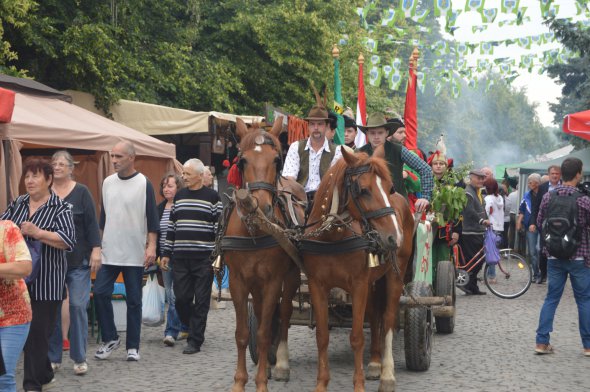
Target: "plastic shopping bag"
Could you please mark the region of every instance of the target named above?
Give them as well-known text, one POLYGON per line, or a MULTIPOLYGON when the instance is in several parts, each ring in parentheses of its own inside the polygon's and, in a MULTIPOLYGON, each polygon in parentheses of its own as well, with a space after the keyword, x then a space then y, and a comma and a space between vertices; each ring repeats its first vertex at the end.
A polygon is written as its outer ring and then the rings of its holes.
POLYGON ((165 289, 159 285, 158 281, 154 274, 150 274, 144 287, 143 286, 142 299, 142 321, 145 326, 159 326, 163 324, 165 316, 164 313, 165 293, 165 289))
POLYGON ((498 264, 500 257, 499 251, 497 246, 498 240, 497 236, 489 226, 485 233, 484 243, 486 260, 486 264, 498 264))

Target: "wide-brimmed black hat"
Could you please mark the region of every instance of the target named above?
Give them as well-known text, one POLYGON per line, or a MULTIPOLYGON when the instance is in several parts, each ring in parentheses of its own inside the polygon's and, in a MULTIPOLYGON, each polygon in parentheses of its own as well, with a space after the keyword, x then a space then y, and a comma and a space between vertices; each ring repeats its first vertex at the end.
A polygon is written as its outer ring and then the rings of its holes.
POLYGON ((352 118, 346 115, 343 115, 344 120, 344 124, 345 128, 351 128, 349 127, 357 128, 357 126, 356 121, 352 118))

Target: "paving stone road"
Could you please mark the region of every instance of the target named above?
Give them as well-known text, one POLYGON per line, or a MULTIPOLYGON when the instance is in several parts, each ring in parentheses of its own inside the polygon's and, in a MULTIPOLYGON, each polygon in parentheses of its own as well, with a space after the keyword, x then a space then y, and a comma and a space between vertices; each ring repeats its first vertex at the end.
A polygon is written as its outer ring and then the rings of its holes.
MULTIPOLYGON (((571 288, 567 287, 556 315, 552 344, 557 348, 554 355, 537 356, 533 354, 535 331, 539 312, 547 285, 534 285, 523 297, 512 300, 503 300, 492 295, 467 297, 458 293, 456 329, 451 335, 434 335, 431 368, 425 372, 410 372, 405 369, 403 349, 403 333, 397 333, 394 350, 396 369, 397 391, 491 391, 495 392, 514 391, 556 392, 561 391, 587 391, 590 384, 590 358, 583 357, 578 328, 577 310, 571 288)), ((96 343, 91 339, 88 352, 89 372, 84 376, 74 376, 72 369, 73 363, 66 357, 63 366, 56 375, 57 381, 52 391, 75 392, 204 391, 230 391, 235 366, 234 313, 230 303, 225 310, 211 310, 204 344, 200 353, 190 356, 182 354, 183 342, 171 348, 164 346, 161 341, 163 328, 142 328, 141 362, 125 362, 124 344, 106 362, 93 359, 96 343)), ((269 381, 269 391, 313 391, 315 385, 316 363, 315 331, 302 326, 293 326, 290 330, 289 346, 290 350, 291 379, 288 383, 269 381)), ((329 356, 331 368, 330 391, 352 391, 352 359, 348 341, 349 329, 332 329, 330 339, 329 356)), ((255 391, 253 379, 254 364, 247 357, 250 380, 247 385, 247 391, 255 391)), ((379 381, 366 381, 366 391, 377 391, 379 381)), ((19 388, 22 384, 22 362, 17 375, 19 388)), ((368 343, 368 331, 364 336, 368 343)))

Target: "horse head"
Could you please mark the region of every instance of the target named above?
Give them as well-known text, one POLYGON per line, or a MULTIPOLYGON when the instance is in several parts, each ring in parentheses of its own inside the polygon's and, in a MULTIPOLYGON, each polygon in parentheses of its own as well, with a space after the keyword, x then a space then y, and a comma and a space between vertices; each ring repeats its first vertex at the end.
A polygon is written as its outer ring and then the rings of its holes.
MULTIPOLYGON (((317 193, 323 196, 325 201, 332 200, 334 190, 338 189, 338 214, 346 209, 352 218, 361 223, 364 232, 372 231, 378 233, 377 239, 381 248, 385 251, 395 251, 401 244, 402 236, 398 222, 389 196, 393 187, 388 167, 384 157, 383 146, 379 146, 371 157, 364 153, 354 153, 346 147, 342 147, 342 158, 326 173, 327 179, 321 183, 317 193)), ((328 210, 333 210, 334 206, 329 202, 329 206, 316 204, 311 214, 310 221, 316 212, 315 219, 319 218, 319 214, 324 213, 328 210)))
POLYGON ((254 124, 249 129, 241 119, 237 118, 236 123, 237 134, 240 138, 239 148, 240 152, 237 164, 242 178, 242 187, 251 191, 258 203, 259 208, 270 218, 273 214, 274 204, 277 194, 277 181, 280 175, 283 161, 280 144, 278 137, 282 129, 282 117, 278 116, 270 132, 265 131, 259 124, 254 124))

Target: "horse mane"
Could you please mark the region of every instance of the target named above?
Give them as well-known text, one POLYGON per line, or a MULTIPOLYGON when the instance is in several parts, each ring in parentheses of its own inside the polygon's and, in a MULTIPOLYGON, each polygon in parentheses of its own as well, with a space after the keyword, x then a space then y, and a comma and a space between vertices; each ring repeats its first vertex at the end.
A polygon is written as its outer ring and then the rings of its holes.
POLYGON ((339 160, 325 173, 316 193, 313 207, 310 215, 315 216, 318 212, 317 209, 323 209, 319 213, 322 214, 329 212, 332 204, 332 196, 335 188, 339 189, 341 196, 344 190, 342 190, 346 169, 362 166, 366 164, 370 164, 370 173, 385 179, 390 180, 390 172, 385 160, 377 157, 370 157, 364 152, 354 153, 358 159, 354 165, 349 166, 344 158, 339 160))
POLYGON ((252 149, 258 145, 255 140, 258 135, 261 135, 272 140, 277 151, 281 152, 281 145, 279 140, 272 134, 266 131, 259 127, 259 123, 252 124, 252 128, 242 139, 239 144, 240 150, 243 151, 247 151, 252 149))

